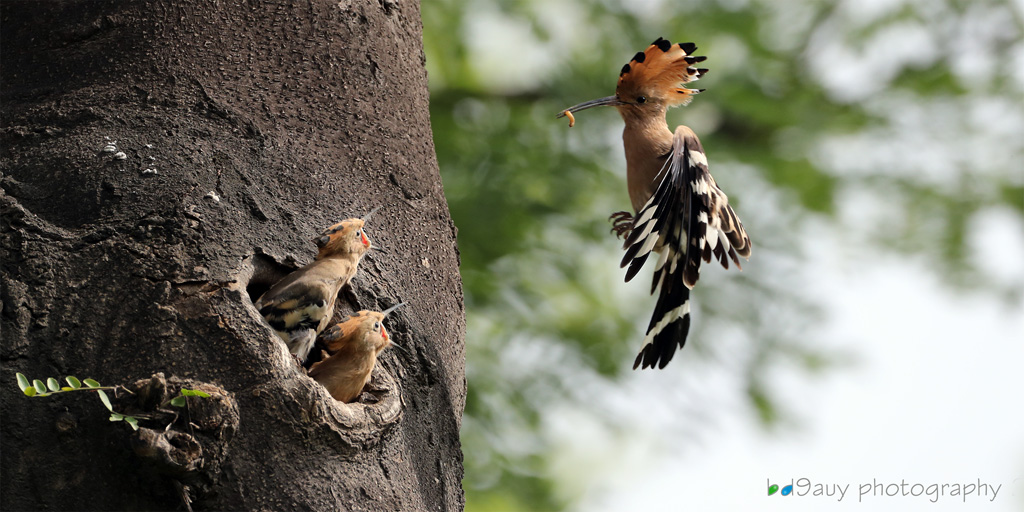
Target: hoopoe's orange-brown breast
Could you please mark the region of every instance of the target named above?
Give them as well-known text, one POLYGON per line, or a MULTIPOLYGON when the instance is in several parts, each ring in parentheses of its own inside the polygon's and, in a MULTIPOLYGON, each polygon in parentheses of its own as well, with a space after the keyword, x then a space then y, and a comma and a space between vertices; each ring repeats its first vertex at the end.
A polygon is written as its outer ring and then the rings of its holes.
POLYGON ((657 184, 655 177, 660 171, 672 147, 672 132, 668 129, 663 113, 661 116, 638 119, 631 119, 623 116, 626 123, 623 133, 623 138, 627 168, 627 182, 630 199, 635 212, 639 211, 655 191, 657 184))

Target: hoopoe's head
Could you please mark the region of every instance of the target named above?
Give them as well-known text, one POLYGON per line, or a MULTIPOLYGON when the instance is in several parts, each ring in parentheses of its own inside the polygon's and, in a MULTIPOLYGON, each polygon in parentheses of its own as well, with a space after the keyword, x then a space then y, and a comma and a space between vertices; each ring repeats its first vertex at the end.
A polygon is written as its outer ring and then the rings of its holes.
POLYGON ((688 89, 683 86, 698 79, 706 73, 708 69, 692 67, 695 64, 704 61, 705 57, 692 55, 697 46, 692 43, 683 43, 673 44, 662 38, 658 38, 644 52, 639 52, 621 69, 615 95, 585 102, 564 110, 556 117, 563 117, 566 112, 572 113, 597 106, 616 106, 624 119, 662 114, 669 108, 686 104, 702 90, 688 89))
POLYGON ((388 332, 383 323, 386 316, 406 303, 401 303, 382 312, 378 312, 366 310, 360 311, 346 320, 327 329, 321 336, 321 341, 325 343, 328 352, 333 354, 346 347, 361 351, 372 351, 376 354, 393 343, 388 332))
POLYGON ((360 258, 371 248, 371 243, 364 230, 365 220, 356 218, 351 218, 338 223, 332 226, 319 235, 314 241, 319 249, 316 259, 322 259, 327 257, 351 255, 360 258))

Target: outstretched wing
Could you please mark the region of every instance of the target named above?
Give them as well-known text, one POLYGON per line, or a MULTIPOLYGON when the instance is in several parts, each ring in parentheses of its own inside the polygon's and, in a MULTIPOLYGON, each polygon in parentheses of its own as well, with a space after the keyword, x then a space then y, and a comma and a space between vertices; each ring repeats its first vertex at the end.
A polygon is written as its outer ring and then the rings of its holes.
POLYGON ((651 291, 652 295, 660 286, 661 292, 645 338, 645 345, 633 366, 665 368, 677 349, 684 345, 689 326, 689 292, 698 280, 701 261, 710 262, 713 257, 728 269, 730 259, 740 268, 739 256, 746 258, 750 256, 750 242, 740 221, 708 171, 707 160, 699 140, 689 127, 679 126, 674 135, 673 148, 657 178, 660 182, 655 192, 634 218, 630 233, 624 244, 626 251, 621 263, 622 268, 628 266, 625 280, 629 281, 637 274, 652 253, 658 255, 651 291))

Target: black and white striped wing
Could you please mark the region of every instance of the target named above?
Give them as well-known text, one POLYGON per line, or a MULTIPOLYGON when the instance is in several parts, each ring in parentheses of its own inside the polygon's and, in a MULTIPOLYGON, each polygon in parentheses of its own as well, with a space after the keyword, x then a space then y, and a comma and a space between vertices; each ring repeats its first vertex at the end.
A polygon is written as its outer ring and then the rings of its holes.
POLYGON ((298 278, 301 274, 301 270, 284 279, 297 276, 289 281, 283 280, 273 287, 260 298, 255 305, 258 310, 281 339, 285 341, 291 353, 304 361, 312 348, 320 329, 325 325, 333 311, 333 304, 329 296, 330 290, 318 282, 313 284, 298 278))
POLYGON ((708 171, 707 160, 699 140, 689 127, 679 126, 674 135, 673 148, 657 178, 660 182, 655 192, 634 218, 630 233, 624 244, 626 251, 620 266, 628 267, 625 280, 629 281, 637 274, 652 253, 657 259, 651 290, 652 295, 660 287, 659 297, 645 337, 645 344, 634 364, 634 369, 639 366, 665 368, 677 349, 684 346, 690 323, 689 291, 698 281, 701 261, 710 262, 713 257, 728 269, 730 259, 740 268, 738 256, 749 257, 750 243, 742 224, 708 171))

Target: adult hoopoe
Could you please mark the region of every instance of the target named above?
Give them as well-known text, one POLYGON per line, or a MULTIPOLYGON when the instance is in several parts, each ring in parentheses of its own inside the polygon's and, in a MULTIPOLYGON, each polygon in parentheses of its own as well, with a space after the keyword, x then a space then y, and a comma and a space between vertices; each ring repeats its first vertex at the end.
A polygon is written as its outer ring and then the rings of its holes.
POLYGON ((324 386, 335 399, 347 403, 355 401, 370 378, 379 353, 393 342, 382 322, 388 314, 406 303, 401 303, 381 312, 363 310, 326 330, 320 338, 332 355, 311 366, 309 376, 324 386))
POLYGON ((366 216, 362 219, 355 218, 345 220, 330 227, 314 240, 319 250, 315 261, 285 276, 260 297, 254 305, 257 309, 300 362, 304 362, 313 346, 318 334, 326 328, 332 316, 338 292, 355 275, 359 261, 372 245, 363 229, 366 216))
POLYGON ((730 258, 740 268, 738 257, 750 258, 750 242, 742 224, 708 170, 706 157, 700 142, 692 130, 685 126, 678 126, 673 134, 668 128, 665 118, 667 108, 687 104, 700 90, 687 89, 683 86, 703 76, 708 70, 691 66, 706 59, 702 56, 692 56, 697 47, 692 43, 673 44, 659 37, 644 52, 639 52, 621 70, 615 95, 582 103, 561 112, 557 117, 569 116, 571 127, 574 121, 571 113, 597 106, 615 106, 625 122, 623 134, 629 196, 636 215, 621 211, 612 215, 613 231, 625 237, 622 267, 629 267, 624 278, 627 282, 635 276, 652 252, 658 254, 651 293, 660 287, 659 299, 647 330, 644 345, 633 366, 665 368, 678 348, 684 345, 690 324, 689 292, 698 280, 701 261, 710 262, 713 255, 726 269, 730 258))

